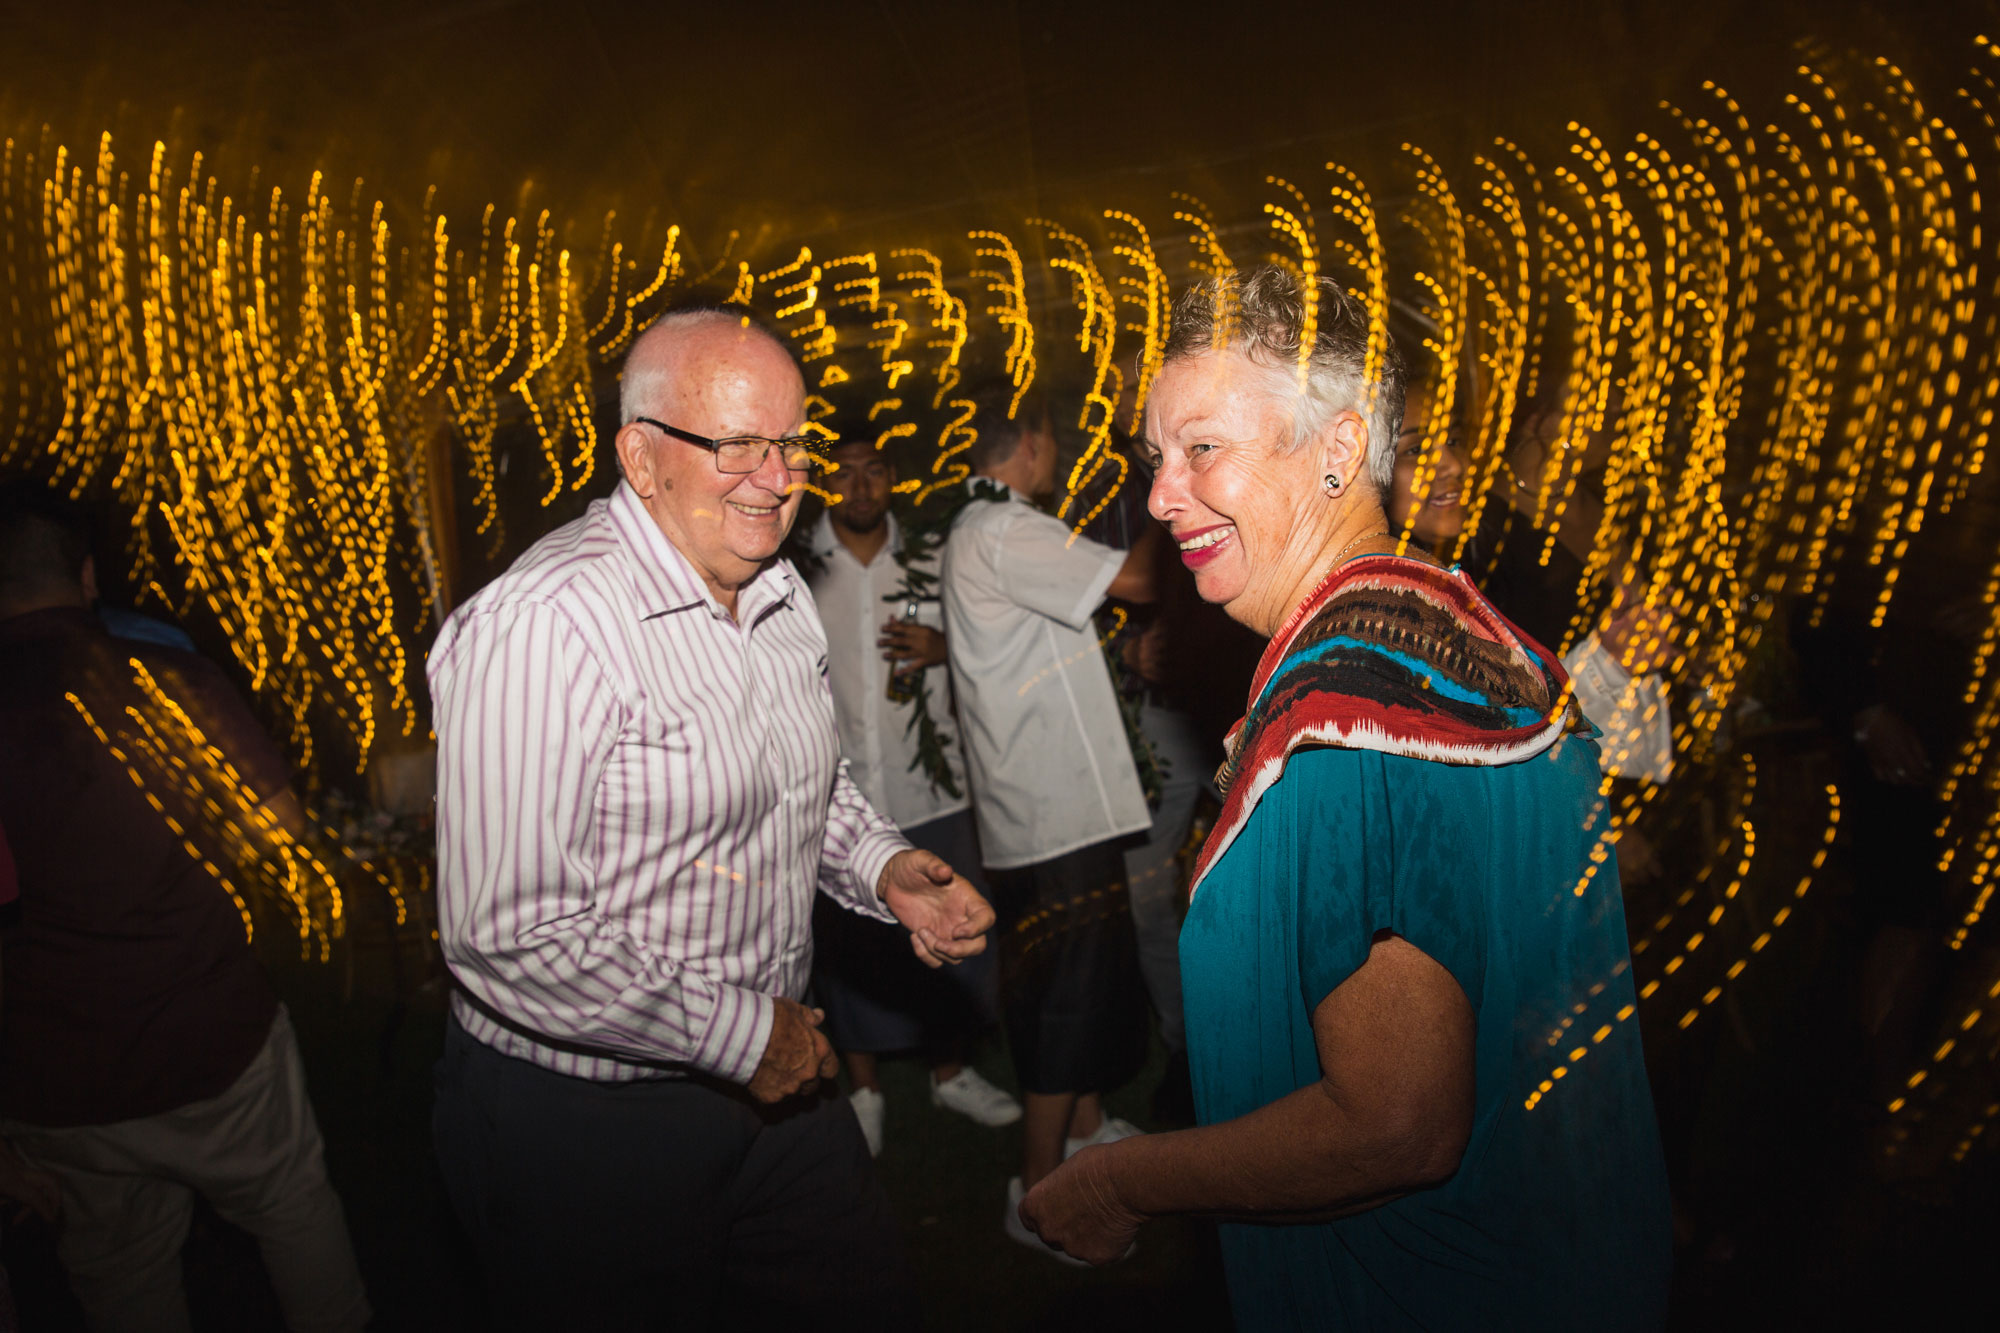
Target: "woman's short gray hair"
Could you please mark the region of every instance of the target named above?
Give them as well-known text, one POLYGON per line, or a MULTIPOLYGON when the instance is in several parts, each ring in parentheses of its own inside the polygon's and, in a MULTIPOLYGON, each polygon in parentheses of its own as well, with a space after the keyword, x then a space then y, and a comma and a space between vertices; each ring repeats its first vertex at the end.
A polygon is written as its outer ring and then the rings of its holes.
POLYGON ((1315 328, 1303 386, 1296 375, 1307 322, 1307 295, 1297 276, 1281 266, 1266 264, 1210 278, 1181 294, 1174 306, 1170 334, 1162 354, 1163 363, 1216 351, 1236 351, 1277 373, 1293 394, 1293 432, 1287 449, 1297 449, 1318 435, 1338 412, 1352 410, 1361 414, 1369 426, 1368 475, 1385 495, 1393 482, 1396 440, 1404 411, 1404 366, 1392 340, 1385 338, 1371 396, 1367 372, 1371 322, 1363 305, 1332 279, 1318 279, 1315 328))

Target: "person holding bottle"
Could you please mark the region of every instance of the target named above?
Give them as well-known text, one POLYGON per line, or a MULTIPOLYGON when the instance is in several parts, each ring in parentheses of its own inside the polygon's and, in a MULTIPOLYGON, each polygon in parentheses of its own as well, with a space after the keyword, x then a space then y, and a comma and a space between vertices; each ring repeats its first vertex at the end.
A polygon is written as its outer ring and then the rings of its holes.
MULTIPOLYGON (((842 753, 856 786, 917 846, 934 851, 979 884, 977 844, 960 756, 951 735, 950 690, 938 603, 913 593, 902 545, 904 534, 889 506, 896 477, 892 460, 863 437, 834 444, 825 488, 836 497, 809 534, 808 578, 828 640, 828 668, 842 753), (938 726, 928 768, 918 753, 924 739, 914 721, 920 705, 938 726)), ((996 1020, 997 994, 994 955, 985 953, 946 973, 923 967, 912 955, 904 932, 825 904, 816 908, 814 994, 827 1013, 827 1032, 847 1068, 852 1105, 873 1153, 883 1148, 886 1107, 877 1063, 883 1055, 916 1051, 929 1061, 931 1103, 991 1128, 1012 1124, 1022 1115, 1019 1103, 964 1061, 970 1040, 996 1020)))

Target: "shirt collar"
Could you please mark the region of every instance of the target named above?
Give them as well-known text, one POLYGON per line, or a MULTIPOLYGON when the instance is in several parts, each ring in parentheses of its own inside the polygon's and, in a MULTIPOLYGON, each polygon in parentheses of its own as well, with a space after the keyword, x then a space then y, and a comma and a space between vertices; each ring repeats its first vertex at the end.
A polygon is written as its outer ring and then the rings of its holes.
MULTIPOLYGON (((661 530, 628 483, 621 481, 609 503, 610 519, 623 547, 626 566, 645 619, 705 604, 722 611, 692 563, 661 530)), ((771 607, 790 600, 797 578, 789 563, 775 559, 738 592, 738 620, 746 626, 771 607)))
MULTIPOLYGON (((843 559, 863 569, 874 569, 874 563, 864 566, 839 540, 833 529, 830 511, 822 511, 813 531, 810 548, 814 556, 821 560, 843 559)), ((898 523, 894 513, 890 511, 885 517, 887 528, 884 546, 877 556, 875 564, 885 559, 893 560, 899 548, 900 534, 898 523)))
POLYGON ((1034 498, 1005 483, 994 477, 983 474, 974 474, 967 478, 963 484, 975 500, 984 498, 977 493, 982 483, 986 486, 1003 488, 1011 501, 1020 503, 1033 508, 1040 508, 1034 498))

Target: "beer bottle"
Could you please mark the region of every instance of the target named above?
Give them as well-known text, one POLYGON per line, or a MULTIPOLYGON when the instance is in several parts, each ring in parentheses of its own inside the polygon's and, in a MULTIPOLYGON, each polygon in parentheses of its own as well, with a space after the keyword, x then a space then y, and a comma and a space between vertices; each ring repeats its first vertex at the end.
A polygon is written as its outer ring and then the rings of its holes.
MULTIPOLYGON (((917 697, 922 668, 904 668, 901 663, 893 663, 886 690, 886 696, 892 703, 903 704, 911 702, 917 697)), ((918 623, 919 602, 913 598, 904 603, 901 619, 902 623, 911 624, 918 623)))

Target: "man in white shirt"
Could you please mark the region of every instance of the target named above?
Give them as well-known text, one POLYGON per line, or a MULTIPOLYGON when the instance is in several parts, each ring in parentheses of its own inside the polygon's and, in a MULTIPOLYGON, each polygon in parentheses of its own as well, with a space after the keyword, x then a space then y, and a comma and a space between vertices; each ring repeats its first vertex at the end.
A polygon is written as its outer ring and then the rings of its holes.
POLYGON ((803 431, 804 381, 784 344, 732 309, 670 313, 637 340, 623 368, 615 493, 540 541, 449 618, 428 660, 438 737, 439 942, 457 984, 438 1079, 433 1129, 445 1182, 492 1285, 495 1324, 541 1330, 751 1326, 816 1319, 837 1298, 914 1320, 913 1278, 856 1120, 828 1080, 837 1069, 815 1010, 805 1007, 815 889, 857 912, 902 923, 920 957, 944 963, 977 954, 992 913, 978 893, 934 854, 912 848, 861 796, 839 759, 821 625, 801 579, 778 555, 816 456, 803 431))
POLYGON ((976 392, 975 440, 967 452, 974 493, 955 521, 942 561, 942 597, 950 657, 984 858, 1001 928, 1003 1013, 1025 1099, 1023 1170, 1009 1186, 1006 1232, 1024 1245, 1047 1248, 1020 1224, 1015 1208, 1022 1194, 1080 1144, 1137 1132, 1103 1113, 1100 1095, 1132 1077, 1144 1055, 1146 1012, 1126 889, 1121 847, 1151 823, 1092 616, 1108 594, 1132 602, 1151 601, 1155 530, 1142 535, 1127 554, 1081 538, 1033 502, 1055 490, 1057 447, 1044 416, 1025 406, 1010 420, 1011 385, 976 392))
MULTIPOLYGON (((903 533, 889 507, 896 476, 892 461, 864 436, 834 445, 825 487, 835 498, 809 533, 805 569, 828 640, 828 667, 843 755, 856 786, 918 847, 935 852, 983 888, 976 874, 977 844, 956 738, 940 613, 934 591, 913 595, 902 552, 903 533), (939 743, 926 764, 920 755, 916 695, 920 688, 939 743)), ((852 1104, 873 1152, 881 1151, 885 1108, 877 1061, 880 1054, 918 1050, 932 1058, 932 1103, 994 1128, 1019 1120, 1020 1104, 962 1061, 968 1039, 997 1016, 995 954, 983 954, 948 972, 922 968, 911 955, 905 933, 821 901, 815 908, 814 995, 827 1013, 826 1029, 847 1066, 852 1104)), ((913 560, 925 587, 934 589, 935 555, 913 560)))

